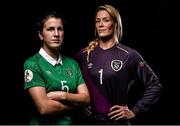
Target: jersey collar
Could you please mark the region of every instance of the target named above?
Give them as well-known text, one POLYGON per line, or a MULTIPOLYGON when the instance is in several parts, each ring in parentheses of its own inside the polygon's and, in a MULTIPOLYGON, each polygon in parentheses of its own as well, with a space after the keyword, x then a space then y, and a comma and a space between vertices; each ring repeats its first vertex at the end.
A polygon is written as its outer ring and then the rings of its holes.
POLYGON ((44 49, 42 47, 39 51, 39 54, 47 61, 54 66, 57 64, 59 64, 64 65, 62 63, 62 59, 60 53, 59 56, 58 60, 56 60, 46 53, 44 49))

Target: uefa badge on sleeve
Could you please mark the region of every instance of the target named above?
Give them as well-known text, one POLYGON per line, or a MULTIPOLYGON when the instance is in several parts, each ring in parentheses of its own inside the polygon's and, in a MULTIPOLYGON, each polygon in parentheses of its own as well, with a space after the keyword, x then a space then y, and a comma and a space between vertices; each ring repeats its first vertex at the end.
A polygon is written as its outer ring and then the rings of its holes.
POLYGON ((24 73, 24 78, 25 82, 30 82, 33 78, 33 74, 31 70, 27 69, 26 69, 24 73))

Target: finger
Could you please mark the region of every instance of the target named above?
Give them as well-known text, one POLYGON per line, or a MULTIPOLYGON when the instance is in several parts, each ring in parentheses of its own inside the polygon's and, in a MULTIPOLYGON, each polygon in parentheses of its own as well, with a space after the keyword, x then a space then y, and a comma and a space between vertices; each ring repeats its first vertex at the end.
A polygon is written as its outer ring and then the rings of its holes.
POLYGON ((125 112, 122 112, 118 113, 110 117, 110 119, 115 119, 122 116, 124 113, 125 112))
POLYGON ((90 108, 92 107, 86 107, 83 109, 83 113, 88 116, 92 115, 92 112, 90 108))
POLYGON ((120 113, 116 116, 112 117, 112 119, 116 121, 121 119, 125 118, 125 113, 123 112, 121 113, 120 113))
POLYGON ((92 114, 91 110, 90 110, 87 108, 83 109, 87 112, 85 113, 92 114))
POLYGON ((91 109, 91 106, 86 107, 89 109, 91 109))
POLYGON ((86 111, 83 111, 83 112, 86 116, 90 116, 92 114, 86 111))
POLYGON ((123 110, 121 109, 117 109, 119 110, 114 110, 109 113, 108 116, 111 116, 115 114, 119 113, 123 110))
POLYGON ((115 121, 125 118, 126 118, 125 114, 124 114, 120 116, 115 119, 115 121))
POLYGON ((110 112, 111 111, 115 109, 119 109, 123 106, 115 105, 114 106, 110 108, 110 112))

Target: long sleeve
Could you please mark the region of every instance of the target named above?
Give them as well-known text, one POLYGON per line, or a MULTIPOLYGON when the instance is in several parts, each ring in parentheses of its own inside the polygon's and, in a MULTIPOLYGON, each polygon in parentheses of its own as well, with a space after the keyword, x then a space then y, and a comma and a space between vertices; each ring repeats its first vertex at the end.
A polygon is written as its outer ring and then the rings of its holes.
POLYGON ((158 100, 160 98, 162 86, 161 85, 158 78, 152 70, 142 58, 141 56, 140 56, 138 61, 136 65, 136 74, 138 78, 144 85, 144 91, 142 96, 140 100, 138 100, 134 107, 133 106, 132 110, 137 116, 138 113, 148 111, 158 100))

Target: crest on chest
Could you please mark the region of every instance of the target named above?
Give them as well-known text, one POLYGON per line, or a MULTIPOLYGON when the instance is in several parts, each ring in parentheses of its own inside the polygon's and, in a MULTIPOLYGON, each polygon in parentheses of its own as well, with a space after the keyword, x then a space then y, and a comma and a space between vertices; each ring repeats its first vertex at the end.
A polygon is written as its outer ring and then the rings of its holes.
POLYGON ((111 63, 111 68, 116 72, 120 70, 121 70, 122 66, 123 66, 123 62, 120 60, 112 60, 111 63))

